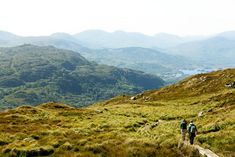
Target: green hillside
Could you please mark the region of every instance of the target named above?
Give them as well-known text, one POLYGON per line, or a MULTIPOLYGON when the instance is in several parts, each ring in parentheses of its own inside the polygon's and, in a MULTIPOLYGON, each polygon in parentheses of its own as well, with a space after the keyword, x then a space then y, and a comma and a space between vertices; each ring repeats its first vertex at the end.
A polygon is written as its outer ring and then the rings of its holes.
POLYGON ((166 157, 184 157, 188 156, 195 157, 199 156, 196 151, 188 147, 177 148, 180 137, 179 123, 184 118, 188 121, 193 119, 198 128, 198 132, 195 143, 205 148, 209 148, 221 157, 233 157, 235 153, 235 82, 235 69, 227 69, 227 70, 193 76, 184 80, 180 83, 157 90, 148 91, 133 97, 127 96, 119 96, 104 102, 98 103, 89 107, 80 109, 57 103, 46 103, 36 107, 28 106, 24 106, 9 110, 0 113, 0 151, 2 156, 57 156, 66 156, 73 157, 78 156, 91 157, 98 156, 117 157, 121 156, 126 157, 166 157))
POLYGON ((81 54, 88 59, 92 61, 94 61, 101 64, 105 64, 115 66, 122 68, 129 68, 142 71, 159 76, 168 82, 175 82, 181 78, 185 77, 183 74, 179 76, 176 75, 180 73, 178 69, 188 69, 200 67, 201 65, 189 59, 179 56, 166 54, 159 51, 147 48, 135 47, 125 47, 127 48, 107 49, 93 50, 85 51, 81 51, 81 54))
POLYGON ((35 105, 50 101, 62 102, 77 106, 87 105, 98 101, 107 99, 120 94, 133 94, 144 90, 158 88, 164 85, 164 81, 163 80, 155 76, 145 74, 142 72, 126 69, 121 69, 110 66, 103 65, 99 65, 93 62, 89 62, 78 53, 72 51, 59 49, 51 46, 47 46, 43 47, 30 45, 23 45, 18 47, 8 48, 0 48, 0 108, 5 108, 23 105, 24 104, 28 104, 35 105))
MULTIPOLYGON (((105 106, 110 104, 123 105, 123 104, 130 105, 137 105, 144 106, 141 111, 147 110, 148 118, 153 118, 161 119, 171 125, 165 128, 166 134, 178 134, 177 129, 179 121, 184 118, 188 120, 194 120, 198 127, 199 133, 196 139, 197 144, 212 150, 221 156, 227 157, 234 156, 235 140, 235 73, 235 69, 226 69, 228 70, 218 71, 206 74, 201 74, 193 76, 181 81, 177 84, 162 88, 158 90, 149 91, 135 97, 136 101, 132 101, 129 99, 117 98, 106 102, 105 106)), ((172 137, 166 140, 175 139, 173 135, 172 137)), ((164 135, 164 131, 160 133, 164 135)), ((157 132, 157 130, 152 132, 153 133, 157 132)))

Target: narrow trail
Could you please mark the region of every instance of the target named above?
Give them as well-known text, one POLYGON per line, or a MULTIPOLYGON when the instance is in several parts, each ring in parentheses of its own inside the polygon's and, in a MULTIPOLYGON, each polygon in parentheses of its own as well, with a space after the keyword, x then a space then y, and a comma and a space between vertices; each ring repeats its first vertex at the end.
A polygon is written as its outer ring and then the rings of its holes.
MULTIPOLYGON (((190 141, 180 141, 179 145, 180 144, 181 145, 180 148, 183 145, 189 146, 197 150, 198 150, 199 154, 206 157, 219 157, 219 156, 210 150, 208 149, 203 148, 198 145, 194 145, 196 144, 192 145, 188 142, 190 141)), ((150 133, 152 132, 150 132, 151 128, 150 130, 151 125, 146 125, 142 127, 136 132, 140 134, 140 135, 144 135, 151 138, 156 139, 157 136, 150 133)), ((157 126, 159 123, 160 122, 162 123, 162 119, 161 121, 157 122, 154 126, 157 126)))
POLYGON ((201 147, 198 145, 190 145, 188 141, 184 141, 183 144, 189 146, 190 146, 198 150, 200 154, 200 155, 208 157, 219 157, 219 156, 215 154, 215 153, 208 149, 205 149, 201 147))

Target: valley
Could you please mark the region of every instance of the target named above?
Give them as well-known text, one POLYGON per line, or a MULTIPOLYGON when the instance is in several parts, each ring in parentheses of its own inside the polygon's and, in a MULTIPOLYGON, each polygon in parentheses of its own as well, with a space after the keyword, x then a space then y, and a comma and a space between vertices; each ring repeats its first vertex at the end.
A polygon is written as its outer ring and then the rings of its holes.
POLYGON ((97 63, 88 61, 78 53, 69 50, 59 49, 52 46, 38 46, 27 44, 10 48, 0 48, 0 108, 10 108, 28 104, 35 105, 50 101, 54 101, 66 103, 77 107, 86 106, 95 102, 108 99, 121 94, 132 94, 151 89, 162 87, 165 83, 162 79, 156 76, 129 69, 122 69, 111 66, 97 64, 97 63))
MULTIPOLYGON (((182 73, 182 70, 213 69, 220 69, 231 68, 235 66, 233 61, 234 43, 235 39, 233 35, 233 31, 224 32, 210 36, 202 36, 182 37, 170 34, 163 33, 157 34, 154 36, 150 36, 139 33, 125 32, 119 31, 111 33, 99 30, 89 30, 72 35, 64 33, 57 33, 47 36, 23 37, 8 32, 0 31, 0 46, 5 47, 18 46, 24 44, 30 44, 42 46, 49 46, 51 45, 61 49, 68 49, 77 52, 90 61, 94 61, 100 64, 104 64, 122 68, 126 68, 143 71, 143 72, 159 76, 169 84, 175 83, 191 74, 182 73)), ((200 73, 203 71, 197 71, 200 73)))

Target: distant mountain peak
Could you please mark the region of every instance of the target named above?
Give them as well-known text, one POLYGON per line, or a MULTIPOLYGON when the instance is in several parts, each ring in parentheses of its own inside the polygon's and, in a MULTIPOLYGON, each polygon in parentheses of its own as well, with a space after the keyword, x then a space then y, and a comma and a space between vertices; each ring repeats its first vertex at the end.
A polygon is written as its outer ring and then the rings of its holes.
POLYGON ((155 33, 154 37, 165 37, 166 36, 170 37, 181 38, 177 35, 172 34, 161 32, 156 34, 155 33))
POLYGON ((7 40, 19 38, 20 37, 12 33, 5 31, 0 31, 0 39, 3 40, 7 40))
POLYGON ((227 32, 223 32, 216 35, 217 37, 221 37, 231 40, 235 40, 235 31, 225 31, 227 32))
POLYGON ((57 32, 52 34, 49 36, 56 37, 71 37, 71 35, 67 33, 61 32, 57 32))

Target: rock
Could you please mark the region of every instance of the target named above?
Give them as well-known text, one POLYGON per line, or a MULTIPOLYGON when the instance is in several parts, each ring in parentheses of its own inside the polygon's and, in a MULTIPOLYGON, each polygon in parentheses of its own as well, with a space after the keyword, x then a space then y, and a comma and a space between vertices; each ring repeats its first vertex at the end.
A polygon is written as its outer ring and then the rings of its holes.
POLYGON ((151 129, 156 128, 154 127, 158 126, 158 122, 155 122, 151 124, 151 129))
POLYGON ((134 96, 129 99, 131 100, 136 100, 137 98, 138 97, 134 96))
POLYGON ((225 83, 225 87, 230 88, 235 88, 235 82, 230 83, 226 84, 225 83))
POLYGON ((23 139, 23 141, 28 142, 30 143, 35 141, 35 139, 31 137, 23 139))
POLYGON ((103 111, 101 110, 96 110, 97 113, 103 113, 103 111))
POLYGON ((150 100, 150 98, 148 97, 143 97, 143 100, 146 102, 150 100))
POLYGON ((207 112, 212 112, 214 110, 212 109, 208 109, 207 112))
POLYGON ((206 81, 207 77, 203 76, 198 79, 203 82, 206 81))
POLYGON ((231 86, 231 84, 225 84, 225 87, 230 88, 231 86))
POLYGON ((203 111, 201 111, 198 113, 198 117, 202 117, 203 115, 203 111))
POLYGON ((144 127, 144 130, 149 131, 150 130, 150 126, 146 123, 144 127))

